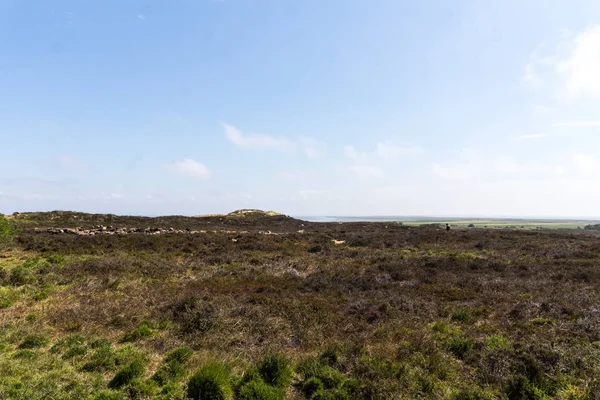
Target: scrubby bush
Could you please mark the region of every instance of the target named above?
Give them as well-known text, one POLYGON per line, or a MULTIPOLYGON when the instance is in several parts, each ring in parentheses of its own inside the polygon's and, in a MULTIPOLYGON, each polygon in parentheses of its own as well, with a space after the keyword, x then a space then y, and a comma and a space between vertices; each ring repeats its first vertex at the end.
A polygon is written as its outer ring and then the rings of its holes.
POLYGON ((267 384, 278 387, 285 387, 289 385, 292 375, 292 370, 290 361, 282 355, 268 355, 259 366, 259 371, 263 379, 267 384))
POLYGON ((188 382, 187 391, 187 396, 192 399, 197 400, 229 400, 233 398, 233 392, 231 382, 230 368, 223 363, 213 362, 203 366, 192 375, 188 382))
POLYGON ((5 217, 3 214, 0 214, 0 244, 6 241, 12 237, 16 232, 16 231, 11 222, 7 219, 5 217))
POLYGON ((22 266, 17 266, 12 269, 10 273, 8 281, 11 285, 16 286, 22 286, 31 283, 35 282, 35 278, 32 273, 30 268, 24 265, 20 265, 22 266))
POLYGON ((113 378, 109 383, 109 388, 120 388, 132 382, 134 379, 139 378, 144 374, 145 370, 144 363, 139 358, 128 363, 122 367, 118 371, 113 378))
POLYGON ((186 334, 201 333, 206 333, 220 326, 220 321, 217 309, 210 303, 200 300, 193 296, 189 296, 178 302, 172 308, 172 317, 180 325, 182 332, 186 334))

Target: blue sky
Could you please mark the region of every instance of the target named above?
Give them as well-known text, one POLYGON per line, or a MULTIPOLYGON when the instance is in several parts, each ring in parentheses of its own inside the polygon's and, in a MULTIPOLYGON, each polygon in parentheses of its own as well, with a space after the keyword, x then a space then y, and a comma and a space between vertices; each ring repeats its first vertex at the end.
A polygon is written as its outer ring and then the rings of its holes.
POLYGON ((244 208, 272 209, 292 215, 573 216, 600 217, 600 3, 596 0, 562 1, 543 0, 515 1, 286 0, 102 1, 0 1, 0 212, 64 209, 125 214, 204 214, 244 208))

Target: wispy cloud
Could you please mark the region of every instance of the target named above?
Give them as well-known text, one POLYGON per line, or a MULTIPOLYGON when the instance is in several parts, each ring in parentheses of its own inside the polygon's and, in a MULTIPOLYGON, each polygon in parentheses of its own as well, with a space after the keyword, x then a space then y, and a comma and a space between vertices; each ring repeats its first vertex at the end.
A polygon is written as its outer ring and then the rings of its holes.
POLYGON ((278 177, 283 180, 290 181, 303 181, 307 180, 315 175, 314 173, 301 171, 282 171, 278 173, 278 177))
POLYGON ((387 161, 399 159, 403 158, 407 156, 418 154, 423 152, 423 148, 419 146, 402 146, 396 145, 388 141, 389 142, 381 142, 377 143, 377 148, 376 153, 377 157, 387 161))
POLYGON ((423 148, 415 145, 403 146, 395 144, 390 141, 386 141, 384 142, 377 142, 375 151, 367 152, 362 152, 357 150, 354 146, 348 145, 344 145, 344 154, 346 158, 359 162, 365 162, 368 160, 372 162, 376 160, 391 161, 396 161, 404 159, 409 156, 413 156, 424 152, 423 148))
POLYGON ((103 193, 103 198, 107 200, 119 200, 125 198, 125 195, 115 192, 111 192, 113 193, 103 193))
POLYGON ((146 19, 145 15, 142 14, 138 14, 136 15, 137 19, 141 20, 145 20, 146 19))
POLYGON ((356 175, 363 178, 380 178, 384 177, 384 173, 382 169, 376 166, 372 165, 355 165, 347 167, 347 169, 356 175))
POLYGON ((57 198, 55 196, 43 195, 38 193, 35 193, 31 194, 24 195, 21 197, 25 200, 44 200, 53 198, 57 198))
POLYGON ((211 176, 211 172, 208 167, 201 163, 191 159, 186 159, 174 162, 166 166, 167 169, 179 174, 185 176, 196 179, 203 180, 209 179, 211 176))
POLYGON ((297 143, 298 149, 299 147, 305 156, 312 159, 324 156, 326 153, 326 148, 324 143, 320 141, 313 138, 307 137, 301 137, 297 143))
POLYGON ((239 147, 259 149, 273 149, 286 152, 290 152, 295 151, 296 145, 290 140, 283 138, 279 138, 263 134, 245 134, 239 129, 231 125, 223 123, 222 125, 225 130, 225 135, 230 142, 239 147))
POLYGON ((344 156, 354 161, 362 161, 366 159, 366 155, 365 154, 358 151, 357 151, 355 147, 350 145, 345 145, 344 148, 344 156))
POLYGON ((432 170, 435 175, 441 178, 451 180, 465 180, 469 179, 473 177, 473 169, 471 165, 467 164, 457 164, 445 166, 437 163, 433 165, 432 170))
POLYGON ((600 121, 565 121, 561 122, 557 122, 552 125, 555 127, 600 127, 600 121))
POLYGON ((241 130, 229 124, 222 123, 225 133, 227 139, 236 146, 251 149, 255 149, 274 150, 289 153, 300 153, 307 157, 312 159, 320 157, 326 154, 326 147, 324 143, 311 137, 303 136, 295 140, 263 134, 255 134, 245 133, 241 130))
POLYGON ((542 139, 547 137, 549 136, 547 134, 539 133, 536 134, 531 134, 523 135, 515 137, 515 140, 535 140, 542 139))

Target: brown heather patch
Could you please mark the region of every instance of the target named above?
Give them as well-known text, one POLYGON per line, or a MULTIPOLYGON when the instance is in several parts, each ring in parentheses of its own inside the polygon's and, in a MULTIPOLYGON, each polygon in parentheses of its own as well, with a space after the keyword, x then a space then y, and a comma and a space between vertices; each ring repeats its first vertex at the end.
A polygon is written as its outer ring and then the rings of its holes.
MULTIPOLYGON (((228 231, 219 233, 147 235, 141 234, 84 237, 34 232, 33 226, 62 226, 82 218, 92 225, 110 219, 113 225, 146 226, 148 219, 60 214, 49 221, 42 215, 24 217, 24 228, 0 260, 3 271, 1 293, 18 293, 18 298, 2 311, 0 343, 6 349, 0 365, 15 371, 27 362, 65 363, 64 379, 74 379, 73 387, 81 388, 84 379, 100 379, 92 391, 105 386, 117 368, 99 373, 79 371, 99 351, 87 343, 73 359, 48 351, 53 345, 70 336, 109 339, 114 351, 130 346, 145 354, 146 380, 159 368, 169 350, 186 344, 195 352, 178 384, 180 388, 195 369, 212 360, 227 361, 238 376, 269 354, 285 354, 295 362, 294 380, 286 390, 289 398, 303 398, 302 386, 311 376, 328 383, 333 375, 347 383, 327 390, 356 398, 486 398, 507 395, 514 389, 524 397, 535 391, 551 398, 591 398, 600 364, 600 269, 600 236, 592 232, 535 231, 467 229, 448 232, 434 227, 407 228, 394 224, 311 224, 283 217, 233 220, 222 217, 164 219, 179 228, 197 229, 210 223, 228 231), (27 353, 17 349, 22 335, 44 332, 50 344, 27 353), (10 281, 13 270, 23 264, 21 284, 14 286, 10 281), (475 392, 479 397, 452 397, 475 392), (281 235, 264 235, 265 230, 278 231, 281 235), (127 334, 133 339, 128 344, 122 343, 127 334), (305 361, 315 363, 312 368, 303 367, 305 361)), ((0 389, 7 390, 24 372, 17 371, 0 380, 0 389)), ((33 383, 47 375, 34 369, 33 383)), ((157 388, 150 397, 159 397, 157 388)), ((56 381, 50 387, 61 387, 56 381)))

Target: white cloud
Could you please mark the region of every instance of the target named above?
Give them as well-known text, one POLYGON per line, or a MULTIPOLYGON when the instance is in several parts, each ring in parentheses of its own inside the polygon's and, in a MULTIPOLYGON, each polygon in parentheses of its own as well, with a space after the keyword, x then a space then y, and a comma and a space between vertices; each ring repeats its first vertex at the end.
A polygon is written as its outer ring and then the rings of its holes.
POLYGON ((382 169, 376 166, 370 165, 354 165, 347 168, 347 169, 355 174, 360 177, 365 178, 381 178, 385 175, 382 169))
POLYGON ((572 155, 572 161, 575 171, 583 175, 597 175, 600 179, 600 162, 596 156, 591 154, 581 153, 576 153, 572 155))
POLYGON ((567 169, 562 165, 558 164, 554 165, 549 165, 534 163, 523 163, 515 161, 512 157, 498 157, 491 162, 492 171, 501 173, 502 174, 518 174, 522 176, 525 175, 552 175, 557 177, 565 173, 567 169))
POLYGON ((553 127, 600 127, 600 121, 566 121, 562 122, 557 122, 553 124, 553 127))
POLYGON ((185 160, 175 162, 167 165, 167 169, 179 174, 196 179, 205 180, 211 178, 211 173, 209 169, 203 164, 199 162, 189 159, 183 159, 185 160))
POLYGON ((145 20, 146 19, 145 15, 141 14, 138 14, 136 17, 141 20, 145 20))
POLYGON ((302 181, 307 180, 315 174, 311 174, 313 173, 299 171, 299 172, 282 171, 277 175, 282 179, 288 181, 302 181))
POLYGON ((344 156, 348 158, 355 161, 361 161, 365 159, 367 157, 362 153, 358 152, 353 146, 349 145, 345 145, 344 148, 344 156))
POLYGON ((230 142, 239 147, 258 149, 273 149, 285 152, 292 152, 296 150, 296 145, 290 140, 283 138, 279 138, 268 135, 246 134, 234 126, 223 123, 222 125, 225 130, 225 135, 230 142))
POLYGON ((557 64, 557 71, 562 74, 565 80, 566 91, 571 98, 584 97, 595 99, 600 99, 600 66, 600 26, 595 26, 583 32, 576 37, 572 44, 573 48, 571 55, 566 59, 557 64))
POLYGON ((53 198, 53 196, 43 195, 36 193, 32 194, 28 194, 21 197, 25 200, 40 200, 49 199, 53 198))
POLYGON ((312 138, 308 137, 301 137, 298 141, 297 145, 305 155, 308 158, 312 159, 324 156, 326 152, 325 144, 322 142, 312 138))
POLYGON ((103 193, 103 195, 104 199, 111 200, 119 200, 125 198, 125 197, 123 194, 114 192, 112 193, 103 193))
POLYGON ((539 133, 537 134, 533 134, 523 135, 515 137, 515 140, 535 140, 545 138, 549 136, 547 134, 539 133))
POLYGON ((547 55, 542 56, 546 46, 541 45, 532 53, 523 70, 523 81, 526 85, 539 89, 544 87, 569 100, 582 99, 600 100, 600 75, 596 72, 600 70, 600 24, 590 28, 573 37, 569 32, 564 32, 553 50, 546 50, 547 55))
POLYGON ((531 54, 529 62, 525 65, 522 78, 524 83, 529 86, 534 87, 538 87, 542 83, 542 79, 538 74, 536 70, 536 65, 538 61, 536 52, 531 54))
POLYGON ((432 168, 434 174, 439 177, 444 179, 453 180, 465 180, 469 179, 473 177, 473 173, 471 165, 467 164, 457 164, 445 166, 435 163, 432 168))
POLYGON ((399 146, 394 144, 390 142, 379 142, 377 145, 376 155, 380 158, 387 161, 400 159, 407 156, 418 154, 423 152, 423 149, 419 146, 399 146))

